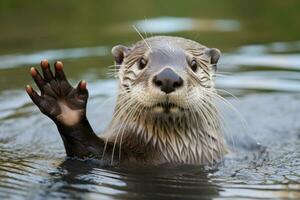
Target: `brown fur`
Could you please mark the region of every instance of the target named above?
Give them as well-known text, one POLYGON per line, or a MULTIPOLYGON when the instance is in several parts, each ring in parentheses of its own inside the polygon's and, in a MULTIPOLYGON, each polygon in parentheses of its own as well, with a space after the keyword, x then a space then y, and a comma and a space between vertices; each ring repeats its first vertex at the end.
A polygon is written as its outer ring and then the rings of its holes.
MULTIPOLYGON (((131 47, 113 50, 115 55, 118 66, 116 73, 119 80, 119 93, 113 119, 109 127, 103 136, 104 140, 113 145, 122 161, 135 161, 143 163, 161 164, 164 163, 211 164, 219 160, 228 151, 223 138, 220 132, 220 124, 219 115, 214 102, 217 96, 214 86, 213 77, 219 51, 215 49, 210 49, 196 42, 182 38, 176 37, 157 36, 140 41, 131 47), (166 67, 171 68, 184 79, 184 83, 183 87, 167 95, 162 93, 160 90, 154 87, 152 82, 153 76, 166 67), (175 106, 171 108, 171 113, 161 113, 159 104, 163 104, 165 101, 175 106), (190 59, 196 59, 199 66, 196 72, 192 71, 189 65, 190 59), (138 69, 138 63, 142 56, 148 60, 147 66, 143 69, 138 69)), ((117 159, 113 153, 112 160, 117 159)))

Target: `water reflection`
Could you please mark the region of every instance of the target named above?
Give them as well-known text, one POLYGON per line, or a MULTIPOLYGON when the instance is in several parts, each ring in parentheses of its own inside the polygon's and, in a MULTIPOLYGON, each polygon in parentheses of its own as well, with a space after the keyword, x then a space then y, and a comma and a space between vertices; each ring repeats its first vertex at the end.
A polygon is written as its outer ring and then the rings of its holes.
MULTIPOLYGON (((299 80, 288 80, 292 77, 288 77, 286 80, 281 77, 279 78, 275 76, 279 74, 278 73, 272 74, 268 77, 260 77, 255 74, 257 73, 239 73, 241 74, 236 74, 228 77, 222 78, 218 78, 216 81, 216 87, 218 88, 233 89, 244 89, 258 91, 268 91, 291 92, 300 92, 300 89, 299 80)), ((289 75, 289 73, 287 73, 284 75, 289 75)), ((292 75, 294 75, 294 73, 290 73, 292 75)), ((247 91, 248 93, 251 91, 247 91)), ((298 75, 297 78, 299 77, 298 75)))
POLYGON ((272 69, 276 69, 295 70, 299 70, 300 68, 300 54, 279 55, 263 54, 254 54, 256 55, 250 54, 224 54, 224 55, 221 61, 221 66, 230 67, 241 67, 245 66, 250 67, 269 67, 272 69))
POLYGON ((245 45, 240 47, 232 53, 226 53, 224 54, 220 63, 221 67, 230 68, 237 68, 250 67, 254 69, 258 69, 264 67, 272 69, 291 70, 300 70, 300 54, 298 53, 300 50, 300 44, 299 40, 294 42, 276 42, 268 44, 245 45))
POLYGON ((50 50, 42 51, 29 54, 4 55, 0 56, 0 70, 3 69, 7 69, 11 68, 18 67, 21 65, 29 65, 39 63, 41 60, 46 58, 50 60, 71 59, 71 58, 75 59, 86 58, 84 57, 102 56, 106 56, 110 53, 110 49, 106 47, 102 46, 97 46, 99 47, 90 47, 78 48, 68 49, 50 50))
POLYGON ((209 172, 198 166, 175 166, 146 167, 128 166, 120 168, 101 169, 96 163, 90 163, 71 160, 67 160, 58 167, 58 172, 51 174, 52 178, 49 183, 51 182, 51 187, 57 192, 61 192, 66 193, 67 190, 70 194, 69 198, 74 199, 80 198, 89 199, 110 197, 113 199, 169 199, 170 197, 173 199, 183 199, 181 198, 198 199, 200 198, 211 199, 219 194, 219 187, 209 181, 208 174, 209 172), (132 193, 136 194, 133 197, 132 193))
POLYGON ((220 192, 221 195, 226 198, 233 198, 239 196, 239 198, 245 198, 262 199, 260 198, 269 199, 299 199, 300 195, 299 188, 300 190, 299 185, 288 184, 286 185, 260 185, 240 184, 225 184, 227 185, 223 185, 224 190, 220 192), (260 188, 260 190, 257 189, 260 188))
POLYGON ((158 18, 151 18, 134 22, 134 23, 139 30, 146 33, 153 33, 151 34, 160 33, 168 33, 184 31, 206 31, 204 32, 215 31, 225 32, 238 31, 241 25, 237 20, 215 19, 199 19, 187 18, 165 17, 160 17, 158 18))

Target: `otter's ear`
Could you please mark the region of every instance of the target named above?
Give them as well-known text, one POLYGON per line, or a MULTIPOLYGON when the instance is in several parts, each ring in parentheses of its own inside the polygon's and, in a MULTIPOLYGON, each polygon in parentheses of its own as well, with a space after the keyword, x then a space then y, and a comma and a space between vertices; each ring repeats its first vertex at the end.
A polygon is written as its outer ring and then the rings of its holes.
POLYGON ((129 52, 129 48, 125 46, 121 45, 117 45, 112 48, 112 53, 115 59, 116 64, 120 65, 121 64, 128 53, 129 52))
POLYGON ((221 55, 221 51, 218 49, 214 48, 210 48, 206 50, 205 53, 210 59, 210 62, 212 66, 214 71, 218 70, 217 69, 217 64, 219 59, 221 55))

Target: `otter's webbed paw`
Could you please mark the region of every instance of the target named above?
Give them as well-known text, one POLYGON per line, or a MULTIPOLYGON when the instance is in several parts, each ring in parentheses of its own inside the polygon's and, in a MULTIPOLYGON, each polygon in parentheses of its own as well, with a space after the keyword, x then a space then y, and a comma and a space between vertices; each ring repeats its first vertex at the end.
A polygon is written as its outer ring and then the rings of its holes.
POLYGON ((73 126, 79 123, 83 119, 85 118, 86 112, 86 106, 88 97, 88 93, 85 81, 81 81, 76 88, 72 87, 67 80, 63 70, 63 62, 58 61, 54 64, 55 74, 52 73, 50 66, 47 60, 43 60, 40 65, 42 70, 43 75, 41 75, 37 69, 33 67, 30 70, 31 75, 41 93, 40 95, 29 85, 26 86, 26 90, 33 102, 37 105, 41 112, 50 118, 56 123, 67 126, 73 126))

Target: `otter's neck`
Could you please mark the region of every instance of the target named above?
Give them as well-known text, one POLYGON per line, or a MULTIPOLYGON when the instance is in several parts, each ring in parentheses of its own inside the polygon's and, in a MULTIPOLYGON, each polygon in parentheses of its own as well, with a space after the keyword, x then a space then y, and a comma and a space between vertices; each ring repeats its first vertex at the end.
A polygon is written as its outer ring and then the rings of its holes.
POLYGON ((214 123, 206 123, 201 117, 194 113, 186 114, 186 113, 176 117, 173 116, 157 118, 141 117, 126 123, 122 118, 112 124, 113 133, 110 135, 111 141, 115 140, 120 144, 122 144, 122 149, 132 152, 145 162, 152 162, 156 164, 169 163, 202 164, 213 164, 223 156, 227 151, 227 149, 222 136, 220 133, 220 126, 218 116, 213 117, 214 123))

